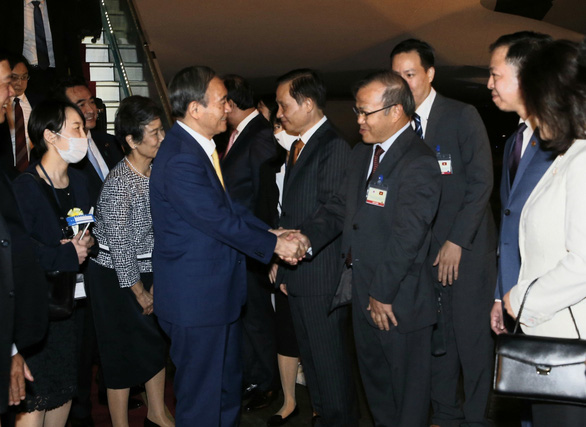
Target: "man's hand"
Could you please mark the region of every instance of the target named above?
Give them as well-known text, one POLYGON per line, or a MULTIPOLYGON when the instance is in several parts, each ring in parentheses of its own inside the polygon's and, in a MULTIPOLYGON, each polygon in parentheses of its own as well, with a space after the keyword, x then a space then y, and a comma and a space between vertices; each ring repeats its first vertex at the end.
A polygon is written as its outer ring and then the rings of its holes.
POLYGON ((389 323, 389 319, 395 327, 399 324, 398 323, 392 310, 392 304, 386 304, 382 303, 371 297, 369 297, 369 305, 366 309, 371 312, 371 316, 373 320, 380 330, 384 330, 388 331, 390 328, 389 323))
POLYGON ((277 243, 274 252, 282 259, 286 262, 292 265, 295 265, 304 258, 308 248, 307 243, 309 240, 304 236, 295 231, 288 230, 288 231, 281 233, 277 238, 277 243))
POLYGON ((507 292, 503 298, 503 301, 505 309, 509 315, 514 319, 512 320, 516 320, 516 315, 514 312, 510 302, 510 292, 511 291, 507 292))
POLYGON ((502 301, 495 301, 491 310, 490 317, 490 322, 492 331, 496 334, 499 335, 507 332, 506 327, 505 329, 504 323, 502 305, 502 301))
POLYGON ((9 405, 17 405, 26 398, 25 387, 25 379, 29 381, 35 381, 23 357, 17 352, 12 358, 10 377, 9 396, 9 405))
POLYGON ((288 296, 287 285, 285 284, 280 284, 279 287, 282 293, 288 296))
POLYGON ((446 240, 444 244, 441 248, 434 262, 433 266, 438 266, 438 281, 442 283, 443 286, 452 285, 454 281, 458 279, 459 264, 461 259, 462 252, 462 248, 458 245, 446 240))

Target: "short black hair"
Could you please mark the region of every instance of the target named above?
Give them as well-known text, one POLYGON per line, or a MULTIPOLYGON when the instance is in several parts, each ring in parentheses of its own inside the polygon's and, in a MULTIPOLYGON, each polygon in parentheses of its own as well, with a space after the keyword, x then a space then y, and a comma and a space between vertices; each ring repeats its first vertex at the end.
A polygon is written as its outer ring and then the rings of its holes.
POLYGON ((9 61, 9 65, 10 63, 10 57, 13 55, 6 50, 2 48, 0 48, 0 62, 5 61, 9 61))
POLYGON ((74 87, 81 86, 85 87, 89 89, 88 83, 86 81, 83 77, 75 76, 67 76, 59 80, 53 89, 51 94, 53 98, 58 99, 65 101, 69 100, 66 94, 67 90, 74 87))
POLYGON ((122 146, 125 153, 130 153, 131 149, 126 139, 129 134, 135 142, 140 143, 143 139, 145 126, 153 121, 162 117, 162 111, 153 100, 139 95, 135 95, 126 98, 121 101, 115 119, 115 135, 122 146))
POLYGON ((507 47, 508 49, 505 60, 508 64, 512 65, 518 69, 520 69, 529 55, 547 43, 553 41, 552 37, 546 34, 529 31, 522 31, 514 33, 503 35, 490 45, 489 50, 491 54, 498 48, 503 47, 507 47))
POLYGON ((550 141, 544 141, 544 147, 548 148, 559 154, 566 152, 575 139, 586 139, 586 39, 580 43, 564 40, 558 40, 547 44, 529 56, 520 73, 520 83, 527 110, 530 115, 536 117, 541 127, 547 129, 550 136, 550 141))
POLYGON ((298 105, 301 105, 305 99, 309 98, 316 104, 319 109, 324 110, 326 103, 326 87, 321 77, 315 70, 309 69, 295 69, 281 76, 277 79, 277 86, 291 81, 290 92, 291 97, 295 99, 298 105))
POLYGON ((227 91, 227 99, 233 101, 236 106, 241 110, 246 110, 255 107, 254 100, 254 93, 248 82, 241 76, 234 74, 230 74, 223 77, 223 81, 227 91))
POLYGON ((395 55, 402 53, 416 52, 420 58, 421 64, 426 71, 430 68, 435 66, 435 52, 432 46, 426 42, 412 38, 403 41, 396 45, 392 50, 390 54, 390 58, 391 64, 395 55))
POLYGON ((14 69, 15 66, 22 63, 27 69, 27 71, 30 70, 30 64, 28 60, 21 54, 14 54, 9 56, 8 61, 9 59, 9 64, 11 69, 14 69))
POLYGON ((386 88, 383 94, 382 101, 385 106, 396 104, 402 105, 404 113, 407 117, 411 117, 415 111, 415 102, 410 89, 406 81, 400 76, 389 70, 380 70, 369 74, 357 83, 354 88, 354 97, 356 97, 357 92, 364 87, 374 82, 381 82, 386 88))
POLYGON ((207 108, 206 94, 210 81, 218 75, 212 69, 206 66, 192 66, 180 70, 171 80, 168 86, 168 91, 173 117, 178 118, 185 117, 189 104, 195 101, 207 108))
POLYGON ((61 131, 66 120, 66 109, 70 108, 76 111, 80 116, 85 128, 85 119, 78 106, 66 100, 54 99, 47 99, 40 103, 32 110, 27 127, 28 133, 37 155, 40 157, 48 150, 47 145, 44 139, 44 132, 46 129, 56 133, 61 131))

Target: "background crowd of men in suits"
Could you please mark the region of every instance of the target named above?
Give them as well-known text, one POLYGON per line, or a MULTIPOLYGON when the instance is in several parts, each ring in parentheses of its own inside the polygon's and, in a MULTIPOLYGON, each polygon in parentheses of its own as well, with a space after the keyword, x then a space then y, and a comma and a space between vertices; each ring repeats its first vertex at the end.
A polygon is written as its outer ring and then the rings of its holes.
MULTIPOLYGON (((550 38, 525 31, 501 37, 491 47, 489 89, 498 108, 519 114, 522 126, 506 143, 500 189, 502 208, 500 240, 488 205, 494 179, 490 148, 483 122, 474 107, 442 96, 433 89, 434 49, 424 41, 409 39, 392 48, 389 70, 370 74, 355 89, 356 113, 362 139, 352 150, 325 115, 325 84, 314 70, 295 70, 282 76, 276 85, 277 118, 287 132, 298 137, 288 156, 280 216, 275 215, 277 202, 260 189, 275 176, 261 177, 262 165, 284 154, 273 141, 271 124, 256 110, 251 98, 242 95, 243 78, 233 75, 221 79, 208 67, 192 67, 178 72, 168 90, 177 122, 167 134, 153 168, 151 195, 155 233, 154 270, 156 287, 155 312, 171 341, 171 356, 176 366, 177 424, 233 425, 238 422, 242 382, 258 385, 258 393, 274 392, 278 386, 274 326, 266 264, 278 262, 277 285, 285 284, 314 413, 314 425, 352 426, 358 423, 359 413, 345 328, 351 312, 358 362, 369 405, 376 425, 426 425, 431 401, 433 425, 488 425, 486 414, 492 372, 493 342, 490 332, 505 333, 507 322, 499 299, 515 284, 519 269, 518 226, 522 206, 550 162, 528 120, 516 76, 528 54, 550 38), (231 138, 220 163, 212 138, 230 128, 231 138), (377 205, 364 194, 373 188, 385 193, 377 205)), ((42 338, 42 327, 28 330, 22 317, 34 304, 26 298, 35 273, 34 262, 19 264, 35 258, 12 203, 2 203, 0 222, 3 315, 8 329, 2 336, 0 411, 5 410, 8 374, 16 359, 7 359, 13 342, 21 349, 42 338)), ((0 118, 1 199, 10 200, 10 179, 35 157, 26 143, 26 154, 18 150, 19 133, 36 100, 25 93, 29 78, 59 63, 62 52, 57 48, 49 57, 49 66, 21 57, 0 59, 0 104, 9 106, 0 118)), ((124 154, 112 136, 94 131, 98 110, 85 81, 69 77, 56 88, 58 95, 78 105, 85 115, 89 145, 88 156, 76 166, 87 175, 94 205, 104 178, 124 154)), ((79 384, 85 383, 88 401, 93 350, 87 347, 79 384)), ((92 336, 91 313, 81 317, 83 336, 92 336)), ((87 409, 78 418, 90 416, 87 409)))

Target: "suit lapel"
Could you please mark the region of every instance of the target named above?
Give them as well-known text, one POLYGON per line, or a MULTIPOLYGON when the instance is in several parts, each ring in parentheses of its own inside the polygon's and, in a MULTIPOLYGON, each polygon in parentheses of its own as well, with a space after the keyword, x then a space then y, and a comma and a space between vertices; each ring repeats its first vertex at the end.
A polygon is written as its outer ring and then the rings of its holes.
MULTIPOLYGON (((512 194, 515 190, 521 180, 523 175, 534 156, 539 149, 539 141, 535 133, 531 137, 531 138, 525 150, 525 151, 521 157, 514 181, 511 187, 510 194, 512 194)), ((507 170, 506 174, 510 182, 509 170, 507 170)), ((503 167, 508 169, 508 165, 503 165, 503 167)), ((511 144, 511 151, 512 151, 513 144, 511 144)), ((509 156, 513 154, 510 151, 509 156)))
MULTIPOLYGON (((395 140, 389 149, 385 154, 376 171, 376 176, 383 176, 383 184, 389 185, 388 180, 408 149, 413 140, 411 135, 414 131, 409 127, 395 140)), ((367 175, 370 171, 367 170, 372 156, 372 149, 370 146, 369 154, 366 158, 366 166, 363 167, 364 172, 359 175, 362 179, 358 180, 356 191, 358 197, 356 214, 357 216, 366 205, 365 200, 367 175)))
MULTIPOLYGON (((178 140, 179 144, 185 144, 200 161, 206 170, 212 184, 216 188, 227 196, 228 195, 224 188, 223 188, 215 170, 206 152, 195 138, 179 125, 175 124, 169 133, 174 132, 178 140)), ((230 198, 229 198, 231 204, 230 198)))
POLYGON ((436 92, 436 96, 432 105, 429 116, 424 136, 424 141, 428 147, 435 151, 435 142, 433 136, 435 135, 442 134, 438 131, 438 127, 441 126, 439 119, 442 115, 443 101, 443 96, 436 92))
POLYGON ((289 170, 289 168, 286 170, 283 196, 285 197, 289 189, 304 166, 309 163, 310 160, 318 149, 320 142, 321 135, 330 127, 328 121, 322 124, 305 145, 296 161, 295 166, 289 170))

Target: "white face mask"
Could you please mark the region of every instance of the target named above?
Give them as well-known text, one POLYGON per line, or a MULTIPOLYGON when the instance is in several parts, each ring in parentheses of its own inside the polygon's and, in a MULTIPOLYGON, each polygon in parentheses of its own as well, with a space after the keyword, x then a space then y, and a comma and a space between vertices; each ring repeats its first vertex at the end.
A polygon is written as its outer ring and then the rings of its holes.
POLYGON ((61 150, 57 148, 58 151, 63 160, 68 163, 76 163, 82 160, 86 156, 88 148, 88 142, 87 138, 82 138, 66 137, 56 132, 54 133, 58 135, 62 138, 68 140, 68 150, 61 150))
POLYGON ((296 136, 288 134, 285 130, 283 130, 273 135, 276 139, 280 146, 282 146, 285 150, 290 151, 292 144, 299 138, 296 136))

